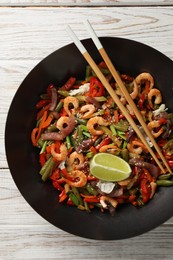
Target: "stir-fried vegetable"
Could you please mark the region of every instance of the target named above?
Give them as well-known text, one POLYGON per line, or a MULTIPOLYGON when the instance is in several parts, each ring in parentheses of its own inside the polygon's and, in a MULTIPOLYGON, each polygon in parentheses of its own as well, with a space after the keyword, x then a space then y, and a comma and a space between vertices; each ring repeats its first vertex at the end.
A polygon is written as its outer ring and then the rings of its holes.
MULTIPOLYGON (((43 181, 50 180, 59 193, 59 203, 64 203, 68 205, 74 205, 80 209, 89 212, 94 208, 98 208, 102 211, 109 210, 112 215, 119 204, 130 203, 135 206, 142 206, 152 199, 158 186, 172 186, 171 174, 163 174, 153 160, 144 145, 139 139, 136 134, 94 73, 88 65, 86 71, 86 78, 82 81, 76 81, 76 77, 70 77, 68 81, 62 86, 57 87, 52 84, 48 86, 47 92, 42 94, 36 106, 38 110, 36 126, 32 131, 31 136, 32 144, 40 149, 40 173, 43 181), (109 153, 120 157, 130 164, 132 171, 129 178, 116 182, 105 182, 94 177, 90 171, 90 160, 98 153, 109 153)), ((134 78, 128 75, 122 74, 121 77, 129 92, 132 98, 141 112, 146 123, 161 149, 171 168, 173 169, 173 115, 168 112, 162 102, 162 97, 160 91, 154 87, 154 78, 148 73, 143 73, 134 78)), ((111 85, 136 122, 136 124, 139 124, 133 112, 127 103, 117 84, 112 77, 103 61, 99 65, 103 73, 105 74, 111 85)), ((139 130, 143 130, 139 125, 139 130)))

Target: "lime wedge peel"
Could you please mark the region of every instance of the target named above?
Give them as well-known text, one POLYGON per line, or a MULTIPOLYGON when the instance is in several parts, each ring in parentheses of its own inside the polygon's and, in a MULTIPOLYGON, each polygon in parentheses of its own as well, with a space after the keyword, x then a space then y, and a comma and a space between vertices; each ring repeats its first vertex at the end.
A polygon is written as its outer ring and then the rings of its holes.
POLYGON ((108 181, 121 181, 126 179, 130 176, 131 172, 131 168, 129 164, 126 161, 119 157, 111 154, 105 153, 99 153, 95 155, 94 156, 90 163, 90 171, 92 175, 101 180, 108 181))

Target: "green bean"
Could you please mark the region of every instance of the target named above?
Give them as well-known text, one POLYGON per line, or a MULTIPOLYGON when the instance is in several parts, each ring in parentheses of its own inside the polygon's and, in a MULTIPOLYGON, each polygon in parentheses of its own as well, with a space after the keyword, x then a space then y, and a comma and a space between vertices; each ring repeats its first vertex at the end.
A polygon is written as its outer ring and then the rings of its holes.
POLYGON ((92 195, 96 196, 98 193, 98 191, 92 187, 93 186, 89 183, 87 183, 86 188, 88 192, 92 195))
POLYGON ((44 142, 40 137, 37 143, 39 146, 39 147, 43 147, 44 143, 44 142))
POLYGON ((124 160, 128 162, 129 160, 129 154, 128 149, 122 149, 121 151, 121 155, 124 160))
POLYGON ((84 206, 86 211, 89 212, 90 212, 90 210, 88 206, 88 203, 84 201, 84 206))
POLYGON ((47 144, 47 140, 45 141, 44 142, 42 148, 40 152, 40 154, 44 152, 45 152, 47 144))
POLYGON ((94 143, 94 146, 97 146, 102 140, 102 136, 99 136, 94 143))
POLYGON ((82 128, 80 124, 77 129, 77 133, 76 144, 78 145, 82 142, 83 138, 82 128))
POLYGON ((71 143, 70 136, 66 136, 66 140, 67 148, 69 149, 71 147, 71 143))
POLYGON ((112 140, 119 148, 122 142, 120 142, 122 141, 118 139, 116 135, 115 137, 114 133, 113 135, 112 132, 109 128, 104 126, 100 126, 100 130, 101 128, 112 140))
POLYGON ((79 124, 86 125, 87 124, 87 120, 83 119, 81 119, 77 118, 77 123, 79 124))
POLYGON ((42 119, 42 116, 38 121, 37 119, 36 126, 37 127, 39 127, 39 125, 42 119))
POLYGON ((40 173, 42 176, 42 180, 45 181, 46 181, 49 176, 51 175, 52 171, 57 164, 52 158, 53 157, 50 157, 43 166, 40 171, 40 173))
POLYGON ((116 135, 117 133, 117 132, 115 128, 114 124, 112 124, 111 126, 110 124, 110 128, 113 134, 116 135))
POLYGON ((87 136, 89 139, 91 136, 92 135, 88 132, 84 132, 83 130, 83 135, 87 136))
POLYGON ((122 131, 125 132, 127 131, 129 126, 127 122, 121 121, 115 124, 114 125, 116 130, 122 131))
POLYGON ((65 97, 69 96, 69 91, 63 90, 58 90, 57 92, 61 95, 65 97))
POLYGON ((75 195, 74 193, 70 192, 69 195, 69 197, 74 204, 78 207, 79 205, 79 201, 75 195))
POLYGON ((169 173, 167 174, 163 174, 158 177, 159 180, 167 180, 168 179, 173 175, 169 173))
POLYGON ((53 132, 58 130, 55 124, 51 125, 47 128, 48 133, 49 132, 53 132))
POLYGON ((80 101, 81 103, 86 101, 86 97, 84 96, 79 95, 75 95, 75 98, 78 99, 79 103, 80 101))
POLYGON ((70 190, 70 188, 69 184, 66 183, 64 186, 65 190, 65 193, 68 194, 69 194, 70 190))
POLYGON ((104 110, 100 109, 100 110, 92 114, 92 117, 99 116, 99 115, 103 115, 104 114, 104 110))
POLYGON ((125 133, 121 131, 118 131, 117 129, 117 135, 123 139, 124 140, 126 140, 125 133))
POLYGON ((55 110, 56 112, 60 112, 61 108, 62 109, 64 102, 60 101, 59 102, 56 107, 55 110))
POLYGON ((94 155, 95 154, 91 151, 86 154, 87 158, 92 158, 94 155))
POLYGON ((169 186, 173 186, 173 181, 169 180, 157 180, 156 183, 158 186, 169 187, 169 186))
POLYGON ((103 102, 107 101, 107 98, 103 96, 98 96, 100 97, 95 97, 95 100, 99 102, 103 102))
POLYGON ((73 137, 73 135, 68 136, 70 137, 70 140, 71 146, 75 148, 77 145, 76 139, 73 137))
POLYGON ((79 193, 78 189, 76 187, 72 187, 72 191, 78 200, 79 201, 79 205, 83 205, 83 201, 82 198, 79 193))
POLYGON ((80 124, 81 129, 87 132, 88 130, 87 126, 82 124, 80 124))
POLYGON ((125 149, 127 146, 127 142, 128 141, 124 140, 122 148, 125 149))
POLYGON ((50 99, 50 96, 49 95, 45 93, 46 94, 42 94, 41 93, 40 98, 46 100, 50 99))

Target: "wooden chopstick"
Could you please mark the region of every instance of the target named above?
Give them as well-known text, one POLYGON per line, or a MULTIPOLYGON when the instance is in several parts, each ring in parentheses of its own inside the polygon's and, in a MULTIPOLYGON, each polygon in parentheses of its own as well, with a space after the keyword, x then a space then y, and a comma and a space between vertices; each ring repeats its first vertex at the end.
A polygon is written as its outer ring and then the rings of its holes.
MULTIPOLYGON (((138 136, 146 147, 157 164, 163 173, 165 173, 166 172, 162 165, 153 151, 147 142, 145 138, 137 126, 127 110, 124 106, 119 99, 119 98, 105 77, 100 70, 95 62, 85 48, 76 35, 73 31, 69 25, 67 28, 67 31, 75 44, 88 63, 96 74, 99 79, 107 90, 110 95, 113 99, 132 127, 138 136)), ((170 169, 168 171, 172 173, 170 169)))
POLYGON ((159 155, 166 167, 169 172, 172 173, 172 172, 167 162, 153 136, 148 128, 148 127, 144 121, 142 116, 140 112, 137 108, 136 105, 130 95, 120 77, 112 63, 110 59, 102 45, 93 28, 88 20, 86 20, 85 24, 88 31, 92 39, 101 55, 106 64, 115 80, 116 81, 126 100, 129 104, 137 118, 140 123, 146 134, 149 138, 159 155))

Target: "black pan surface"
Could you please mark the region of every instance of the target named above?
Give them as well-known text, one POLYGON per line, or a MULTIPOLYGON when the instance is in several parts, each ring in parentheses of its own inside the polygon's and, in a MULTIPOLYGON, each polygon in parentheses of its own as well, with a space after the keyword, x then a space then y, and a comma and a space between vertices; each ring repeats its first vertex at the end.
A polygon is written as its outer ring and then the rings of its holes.
MULTIPOLYGON (((73 43, 54 52, 44 59, 29 73, 20 86, 14 97, 10 107, 6 123, 5 136, 6 156, 13 179, 22 195, 35 211, 52 224, 59 228, 72 234, 86 238, 101 240, 115 240, 133 237, 144 233, 157 227, 170 218, 173 214, 173 207, 172 203, 173 193, 173 188, 160 188, 156 193, 152 201, 142 208, 138 209, 131 205, 124 205, 119 207, 114 217, 110 216, 109 213, 102 213, 98 210, 88 213, 79 210, 73 207, 58 204, 57 192, 49 182, 42 183, 39 173, 38 150, 32 146, 30 139, 30 133, 35 124, 36 112, 35 105, 39 99, 39 95, 44 92, 49 84, 53 83, 57 86, 61 86, 70 76, 74 76, 80 79, 84 78, 86 62, 73 43)), ((162 91, 163 95, 164 101, 171 112, 173 112, 173 94, 172 90, 173 86, 173 62, 166 56, 154 49, 141 43, 130 40, 120 38, 102 37, 100 39, 105 49, 111 58, 116 67, 120 72, 135 76, 142 72, 150 72, 154 77, 156 86, 162 91)), ((84 45, 96 62, 101 62, 101 57, 90 39, 83 40, 84 45)))

